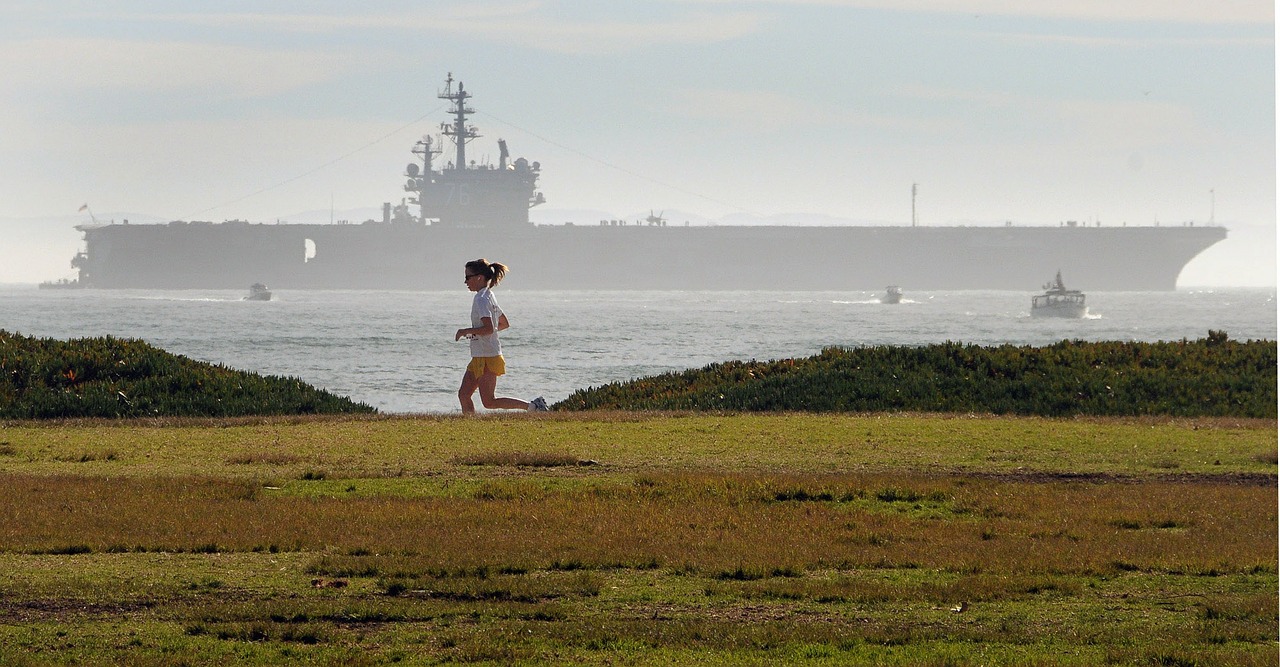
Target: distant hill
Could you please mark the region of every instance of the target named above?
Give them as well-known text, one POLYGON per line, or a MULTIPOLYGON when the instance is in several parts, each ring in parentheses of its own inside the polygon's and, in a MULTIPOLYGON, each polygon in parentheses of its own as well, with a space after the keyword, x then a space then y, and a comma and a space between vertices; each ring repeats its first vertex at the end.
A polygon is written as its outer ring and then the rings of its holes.
POLYGON ((62 340, 27 337, 0 330, 0 419, 164 417, 222 417, 260 415, 290 415, 376 412, 373 407, 322 391, 293 378, 257 375, 174 355, 139 340, 110 337, 62 340))

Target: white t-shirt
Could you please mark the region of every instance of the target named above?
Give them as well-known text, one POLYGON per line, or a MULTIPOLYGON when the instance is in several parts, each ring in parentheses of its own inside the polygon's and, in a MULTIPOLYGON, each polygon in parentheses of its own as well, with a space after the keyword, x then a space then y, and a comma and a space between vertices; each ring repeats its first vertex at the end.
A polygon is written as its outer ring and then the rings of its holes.
POLYGON ((490 317, 494 332, 485 336, 472 336, 470 340, 470 351, 472 357, 492 357, 502 354, 497 329, 503 312, 496 301, 489 287, 485 287, 475 293, 471 311, 471 322, 473 328, 478 328, 484 325, 482 318, 490 317))

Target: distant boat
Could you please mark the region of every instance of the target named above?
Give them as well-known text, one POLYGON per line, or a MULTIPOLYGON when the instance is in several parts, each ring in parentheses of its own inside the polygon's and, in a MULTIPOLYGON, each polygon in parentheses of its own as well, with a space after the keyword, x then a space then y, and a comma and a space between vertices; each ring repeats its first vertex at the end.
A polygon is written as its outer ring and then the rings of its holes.
POLYGON ((248 296, 247 295, 244 300, 256 301, 269 301, 272 297, 272 293, 264 283, 255 283, 250 288, 248 296))
POLYGON ((1084 318, 1087 314, 1087 308, 1084 293, 1078 290, 1069 290, 1065 288, 1059 269, 1053 282, 1044 285, 1045 293, 1033 297, 1031 315, 1037 317, 1084 318))
POLYGON ((881 303, 886 304, 895 304, 900 303, 903 293, 900 287, 895 285, 891 285, 886 288, 886 293, 881 299, 881 303))

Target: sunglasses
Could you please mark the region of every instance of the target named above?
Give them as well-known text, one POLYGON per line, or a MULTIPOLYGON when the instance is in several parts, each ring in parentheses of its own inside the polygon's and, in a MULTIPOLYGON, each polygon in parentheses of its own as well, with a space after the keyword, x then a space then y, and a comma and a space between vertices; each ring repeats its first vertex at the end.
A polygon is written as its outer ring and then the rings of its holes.
POLYGON ((468 281, 472 278, 482 275, 483 274, 465 274, 464 278, 464 282, 468 281))

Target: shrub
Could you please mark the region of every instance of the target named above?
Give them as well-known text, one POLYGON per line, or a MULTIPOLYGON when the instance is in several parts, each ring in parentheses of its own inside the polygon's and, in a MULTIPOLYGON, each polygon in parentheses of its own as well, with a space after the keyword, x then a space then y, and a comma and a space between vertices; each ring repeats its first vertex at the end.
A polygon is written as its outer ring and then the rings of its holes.
POLYGON ((171 417, 214 417, 348 413, 373 413, 375 408, 317 389, 294 378, 258 375, 173 355, 139 340, 109 337, 62 340, 26 337, 0 330, 0 419, 171 417))
POLYGON ((602 409, 857 412, 888 411, 959 412, 1053 416, 1130 416, 1155 414, 1186 417, 1217 416, 1275 418, 1277 414, 1277 353, 1274 341, 1237 342, 1216 331, 1204 340, 1168 342, 1097 342, 1065 341, 1042 347, 1005 345, 988 347, 951 342, 918 347, 882 346, 826 349, 814 357, 768 361, 732 361, 578 391, 557 405, 557 409, 583 410, 602 409))

